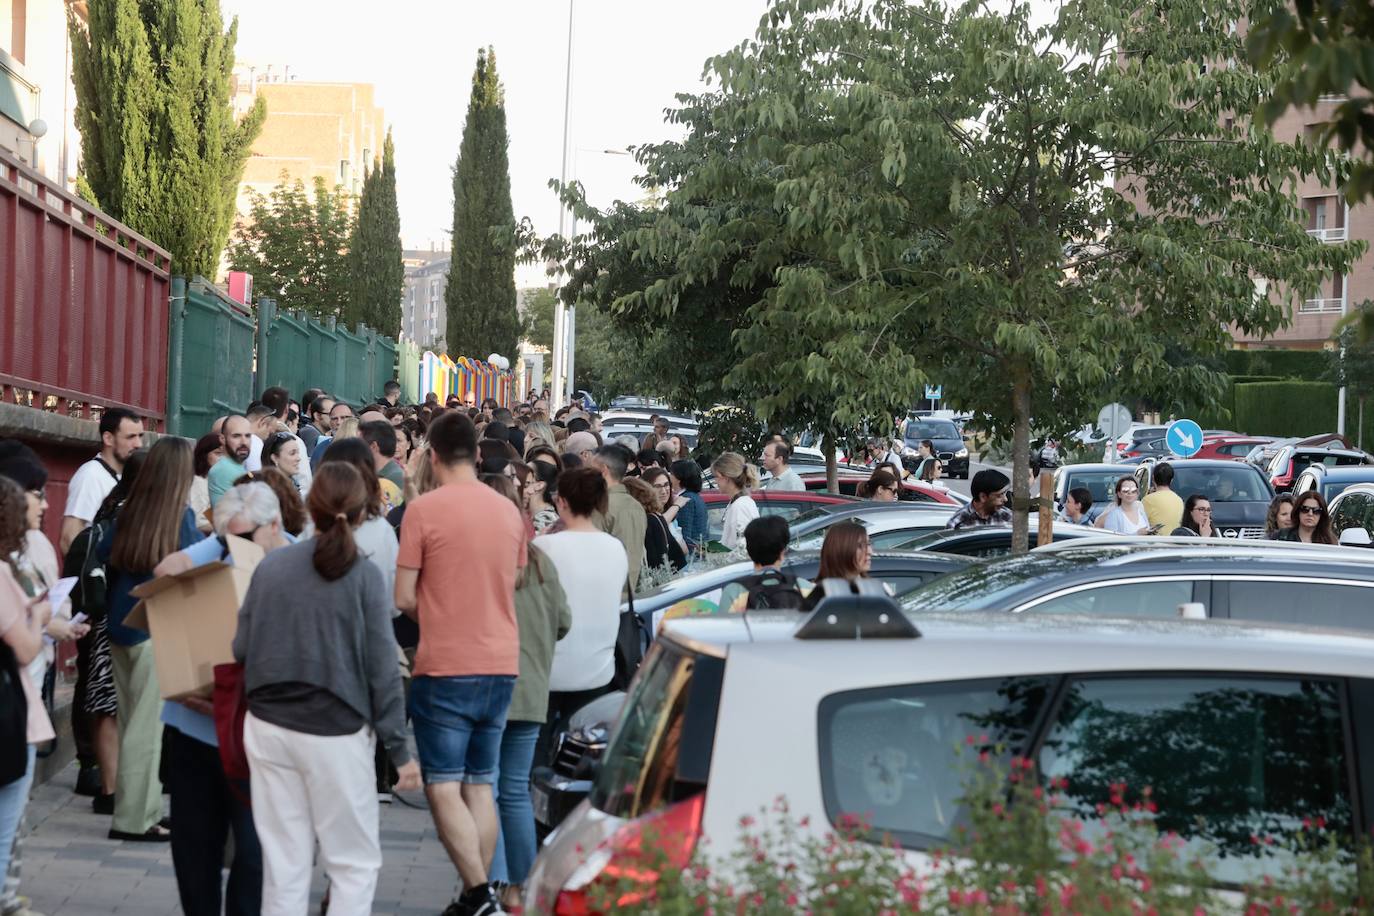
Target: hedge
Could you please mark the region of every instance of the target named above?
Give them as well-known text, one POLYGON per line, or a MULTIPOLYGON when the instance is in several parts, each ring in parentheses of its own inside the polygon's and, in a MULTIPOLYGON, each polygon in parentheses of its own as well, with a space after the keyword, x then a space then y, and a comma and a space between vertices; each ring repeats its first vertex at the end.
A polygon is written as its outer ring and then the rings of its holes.
POLYGON ((1235 384, 1233 396, 1232 428, 1249 434, 1285 437, 1310 435, 1335 431, 1337 423, 1337 389, 1334 384, 1323 382, 1284 381, 1235 384))
POLYGON ((1225 370, 1232 376, 1276 376, 1282 378, 1309 381, 1319 381, 1327 373, 1330 359, 1329 354, 1320 350, 1264 349, 1249 350, 1229 350, 1224 355, 1225 370))
POLYGON ((1193 418, 1205 429, 1233 429, 1240 432, 1243 428, 1235 424, 1235 389, 1237 385, 1259 382, 1278 382, 1284 380, 1276 376, 1226 376, 1220 400, 1215 409, 1199 410, 1193 418))

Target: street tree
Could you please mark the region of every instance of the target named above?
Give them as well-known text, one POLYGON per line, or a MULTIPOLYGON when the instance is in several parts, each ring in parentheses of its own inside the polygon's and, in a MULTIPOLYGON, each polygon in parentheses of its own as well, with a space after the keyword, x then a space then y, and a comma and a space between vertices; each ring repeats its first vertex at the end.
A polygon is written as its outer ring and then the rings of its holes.
POLYGON ((230 103, 230 84, 237 33, 237 18, 225 32, 218 0, 89 0, 85 22, 69 11, 76 121, 82 143, 82 179, 102 209, 171 252, 175 272, 214 278, 233 220, 237 189, 252 143, 259 133, 267 111, 260 97, 237 122, 230 103))
POLYGON ((311 194, 300 179, 292 181, 285 171, 268 196, 250 192, 250 213, 237 223, 228 250, 229 269, 245 271, 252 276, 255 293, 275 299, 280 311, 301 310, 320 320, 330 317, 345 319, 351 292, 348 247, 353 225, 348 194, 339 186, 330 191, 322 178, 315 177, 311 194))
POLYGON ((401 327, 401 302, 404 280, 403 250, 400 234, 400 220, 396 191, 395 151, 391 131, 387 131, 382 156, 367 173, 358 203, 356 220, 348 248, 349 284, 349 304, 346 312, 349 326, 361 322, 385 334, 395 336, 401 327))
POLYGON ((1016 547, 1026 547, 1030 427, 1063 428, 1079 424, 1110 390, 1154 390, 1167 374, 1214 404, 1222 381, 1203 361, 1177 368, 1166 359, 1167 345, 1182 338, 1202 357, 1227 348, 1234 328, 1259 337, 1277 330, 1326 275, 1348 269, 1362 244, 1324 245, 1305 234, 1293 186, 1301 175, 1335 183, 1343 177, 1341 160, 1322 148, 1280 142, 1242 117, 1271 91, 1275 77, 1250 67, 1231 25, 1253 11, 1243 0, 1176 0, 1142 16, 1136 0, 1075 0, 1038 25, 1028 4, 777 1, 763 18, 754 38, 707 63, 720 89, 703 127, 720 138, 672 184, 662 217, 630 243, 670 265, 670 273, 617 302, 622 309, 672 300, 683 287, 726 270, 732 287, 758 292, 733 335, 738 361, 727 378, 742 386, 772 380, 779 393, 754 392, 753 405, 764 419, 796 423, 809 414, 837 426, 877 417, 882 403, 909 404, 925 378, 938 380, 994 434, 1012 440, 1016 547), (670 217, 697 212, 700 201, 719 210, 696 222, 670 217))
POLYGON ((514 358, 522 323, 517 311, 514 272, 516 249, 516 226, 511 198, 504 91, 497 73, 494 49, 488 48, 479 51, 458 159, 453 171, 454 209, 451 264, 445 296, 447 315, 447 346, 450 357, 469 356, 485 359, 492 352, 514 358))

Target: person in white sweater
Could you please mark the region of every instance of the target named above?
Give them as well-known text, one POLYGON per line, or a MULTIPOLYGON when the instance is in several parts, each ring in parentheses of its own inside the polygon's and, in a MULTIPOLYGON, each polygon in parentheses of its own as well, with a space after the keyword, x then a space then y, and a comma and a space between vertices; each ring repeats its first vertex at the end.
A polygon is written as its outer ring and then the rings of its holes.
MULTIPOLYGON (((616 538, 599 530, 593 515, 607 511, 608 487, 600 472, 589 468, 567 470, 558 477, 556 503, 565 528, 557 533, 541 535, 531 542, 553 562, 571 609, 572 625, 566 636, 556 644, 551 672, 548 713, 539 747, 546 747, 551 737, 566 727, 566 720, 582 706, 609 691, 615 672, 614 648, 618 631, 622 589, 628 574, 628 559, 624 548, 616 538)), ((537 748, 536 761, 542 759, 537 748)))

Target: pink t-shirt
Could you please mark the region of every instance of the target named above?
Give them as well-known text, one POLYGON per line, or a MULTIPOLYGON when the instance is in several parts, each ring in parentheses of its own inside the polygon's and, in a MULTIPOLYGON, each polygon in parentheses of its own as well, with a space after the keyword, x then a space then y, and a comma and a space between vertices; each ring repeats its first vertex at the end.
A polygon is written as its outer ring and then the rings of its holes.
MULTIPOLYGON (((26 625, 28 600, 23 590, 14 577, 8 563, 0 562, 0 639, 4 637, 11 627, 26 625)), ((20 679, 27 701, 27 725, 26 738, 28 744, 35 744, 55 738, 53 727, 44 707, 39 692, 31 682, 26 665, 19 666, 20 679)))
POLYGON ((408 503, 403 520, 397 566, 419 570, 417 589, 420 640, 414 664, 414 675, 446 677, 519 674, 519 637, 514 605, 514 589, 518 570, 527 562, 526 521, 511 501, 480 482, 446 484, 408 503))

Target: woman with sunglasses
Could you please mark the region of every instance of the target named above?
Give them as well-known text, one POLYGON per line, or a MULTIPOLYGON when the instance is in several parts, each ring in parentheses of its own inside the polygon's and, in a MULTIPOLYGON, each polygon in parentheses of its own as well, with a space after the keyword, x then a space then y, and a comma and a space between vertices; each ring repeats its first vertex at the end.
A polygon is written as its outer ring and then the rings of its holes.
POLYGON ((1336 544, 1337 540, 1332 529, 1325 499, 1316 491, 1309 491, 1297 497, 1294 508, 1290 527, 1280 531, 1277 540, 1316 544, 1336 544))
POLYGON ((1133 476, 1124 476, 1118 480, 1115 486, 1115 505, 1096 520, 1095 527, 1125 535, 1147 535, 1153 533, 1145 511, 1139 500, 1139 485, 1133 476))
POLYGON ((889 465, 882 465, 873 471, 871 476, 858 487, 856 493, 859 497, 880 502, 893 502, 899 500, 900 490, 900 484, 896 475, 889 465))
POLYGON ((1182 524, 1171 532, 1172 536, 1186 536, 1217 537, 1221 536, 1212 523, 1212 509, 1209 498, 1201 494, 1192 494, 1185 501, 1182 524))

